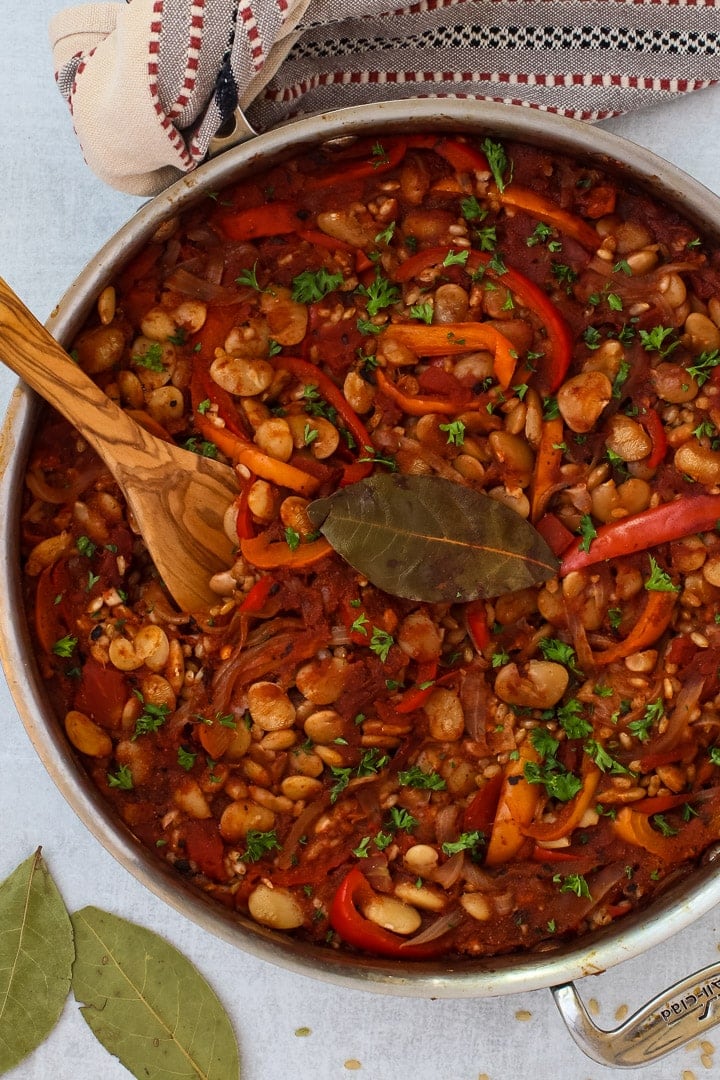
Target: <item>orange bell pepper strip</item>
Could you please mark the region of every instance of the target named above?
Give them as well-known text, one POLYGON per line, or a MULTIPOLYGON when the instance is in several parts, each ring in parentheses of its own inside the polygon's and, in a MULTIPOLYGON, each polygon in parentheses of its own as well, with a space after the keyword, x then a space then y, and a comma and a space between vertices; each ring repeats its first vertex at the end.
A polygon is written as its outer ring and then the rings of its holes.
POLYGON ((676 836, 664 836, 652 828, 647 814, 637 812, 626 806, 620 809, 611 824, 611 828, 616 835, 627 842, 641 848, 665 862, 674 862, 683 856, 683 845, 679 843, 676 836))
POLYGON ((660 544, 680 539, 696 533, 714 530, 720 517, 720 495, 684 496, 600 527, 588 550, 584 550, 578 538, 566 553, 560 566, 559 575, 563 577, 572 572, 612 558, 647 550, 660 544))
POLYGON ((214 443, 220 451, 237 464, 243 465, 255 475, 307 497, 312 496, 320 485, 318 479, 291 464, 275 459, 261 451, 252 443, 222 427, 216 427, 206 418, 197 415, 194 422, 205 439, 214 443))
POLYGON ((385 374, 382 369, 378 368, 375 373, 376 382, 378 390, 393 401, 407 415, 421 416, 432 413, 452 416, 467 410, 471 407, 466 403, 461 405, 457 401, 445 400, 423 396, 412 396, 401 391, 385 374))
POLYGON ((529 826, 535 814, 540 798, 539 785, 530 784, 524 777, 524 769, 527 762, 539 763, 539 756, 530 742, 526 740, 519 748, 519 755, 517 759, 508 763, 487 849, 485 863, 489 866, 498 866, 512 859, 526 841, 525 829, 529 826))
POLYGON ((518 357, 512 343, 491 324, 478 322, 468 322, 442 325, 406 324, 392 324, 382 333, 381 338, 390 338, 408 347, 419 356, 444 356, 483 349, 493 353, 493 370, 502 389, 506 389, 512 380, 518 357))
POLYGON ((230 746, 234 733, 232 729, 221 725, 215 721, 210 724, 200 723, 198 733, 198 739, 203 748, 213 761, 219 761, 230 746))
POLYGON ((563 452, 562 447, 564 428, 562 417, 544 421, 542 425, 540 442, 536 455, 530 493, 531 510, 530 519, 534 524, 541 518, 553 493, 553 485, 558 481, 563 452))
POLYGON ((673 613, 677 597, 676 593, 649 591, 645 606, 635 625, 626 638, 605 650, 593 653, 594 663, 598 666, 606 666, 649 647, 657 641, 669 626, 673 613))
POLYGON ((217 215, 217 223, 228 238, 235 241, 244 241, 296 232, 303 223, 297 215, 297 207, 294 203, 277 201, 241 210, 231 210, 217 215))
MULTIPOLYGON (((470 250, 463 269, 470 275, 481 268, 487 278, 504 285, 519 299, 522 304, 533 312, 545 328, 546 340, 543 365, 538 374, 544 390, 550 394, 554 393, 562 383, 572 360, 574 343, 573 336, 567 323, 548 295, 535 283, 519 271, 507 266, 501 274, 493 265, 493 254, 470 250)), ((423 271, 434 266, 441 268, 448 254, 459 254, 456 249, 445 247, 432 247, 419 252, 407 258, 394 272, 395 282, 408 282, 423 271)))
POLYGON ((243 557, 255 567, 265 570, 281 568, 303 568, 314 564, 332 553, 333 549, 324 537, 305 543, 300 543, 296 549, 291 549, 285 540, 273 539, 267 531, 253 538, 241 540, 240 547, 243 557))
POLYGON ((578 827, 584 815, 592 804, 601 775, 601 770, 586 757, 583 772, 583 785, 576 795, 558 811, 555 822, 531 824, 523 828, 523 834, 541 842, 557 841, 569 835, 573 830, 578 827))
POLYGON ((530 189, 511 183, 498 196, 503 206, 510 207, 527 212, 540 221, 556 227, 558 231, 577 240, 582 246, 592 252, 596 251, 602 241, 596 230, 578 215, 558 207, 550 200, 530 189))
POLYGON ((658 813, 664 813, 668 811, 692 802, 694 797, 693 791, 684 793, 663 795, 644 798, 632 804, 632 810, 637 813, 642 813, 648 815, 652 815, 658 813))

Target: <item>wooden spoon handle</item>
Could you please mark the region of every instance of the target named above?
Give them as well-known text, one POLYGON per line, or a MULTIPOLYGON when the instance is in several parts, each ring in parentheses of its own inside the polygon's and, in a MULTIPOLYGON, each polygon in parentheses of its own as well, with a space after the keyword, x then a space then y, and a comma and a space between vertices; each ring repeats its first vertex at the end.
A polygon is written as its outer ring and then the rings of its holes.
POLYGON ((117 480, 124 466, 138 465, 138 459, 148 454, 151 460, 156 452, 157 441, 118 406, 73 362, 65 351, 26 307, 5 281, 0 278, 0 359, 32 388, 59 411, 101 455, 117 480))

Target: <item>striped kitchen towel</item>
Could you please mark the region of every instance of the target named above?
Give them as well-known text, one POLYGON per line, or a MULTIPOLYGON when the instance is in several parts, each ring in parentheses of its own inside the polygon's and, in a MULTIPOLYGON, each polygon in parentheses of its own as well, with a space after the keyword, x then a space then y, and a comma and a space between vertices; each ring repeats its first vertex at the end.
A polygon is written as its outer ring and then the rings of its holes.
POLYGON ((472 97, 533 107, 589 121, 605 118, 720 82, 720 0, 424 0, 401 8, 388 7, 388 0, 131 0, 127 3, 87 4, 60 12, 50 26, 58 86, 70 106, 77 136, 89 165, 106 183, 133 194, 153 195, 206 158, 218 133, 227 129, 239 108, 255 131, 263 131, 294 118, 373 101, 419 96, 472 97))

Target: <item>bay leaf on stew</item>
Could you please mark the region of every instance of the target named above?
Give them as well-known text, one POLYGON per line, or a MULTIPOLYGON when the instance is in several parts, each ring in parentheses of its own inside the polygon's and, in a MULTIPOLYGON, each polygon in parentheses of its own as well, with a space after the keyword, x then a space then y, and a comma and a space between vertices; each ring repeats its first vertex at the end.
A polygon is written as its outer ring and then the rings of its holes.
POLYGON ((18 867, 0 886, 0 1073, 4 1073, 16 1065, 45 1040, 56 1024, 69 992, 74 951, 71 922, 61 897, 39 850, 18 867))
POLYGON ((126 1066, 133 1076, 146 1080, 236 1080, 239 1076, 239 1057, 236 1039, 229 1018, 217 996, 197 969, 178 950, 153 932, 93 907, 87 907, 72 915, 77 956, 73 971, 72 988, 77 1000, 83 1004, 82 1015, 100 1042, 126 1066))
POLYGON ((509 507, 464 485, 437 476, 412 476, 395 473, 377 474, 342 489, 326 498, 316 500, 307 507, 310 519, 342 557, 373 584, 391 595, 428 602, 465 602, 519 590, 552 578, 557 573, 558 561, 536 529, 509 507))

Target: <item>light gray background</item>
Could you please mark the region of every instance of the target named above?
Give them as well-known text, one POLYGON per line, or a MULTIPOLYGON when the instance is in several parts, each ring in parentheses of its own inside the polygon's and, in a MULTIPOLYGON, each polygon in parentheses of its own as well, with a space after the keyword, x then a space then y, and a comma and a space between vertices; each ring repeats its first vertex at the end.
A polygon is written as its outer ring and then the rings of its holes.
MULTIPOLYGON (((629 1073, 602 1067, 586 1059, 570 1040, 547 991, 476 1001, 423 1001, 388 998, 323 985, 244 956, 171 911, 114 862, 68 808, 36 757, 0 676, 0 880, 40 845, 71 912, 91 903, 159 931, 191 958, 217 991, 233 1019, 241 1050, 244 1080, 341 1080, 355 1075, 361 1080, 606 1080, 629 1073), (310 1035, 297 1036, 298 1028, 310 1028, 310 1035)), ((0 272, 42 320, 92 254, 133 212, 141 201, 103 187, 84 165, 65 106, 54 86, 46 28, 50 16, 64 5, 62 0, 34 0, 21 4, 1 0, 0 131, 0 272)), ((613 1027, 624 1005, 633 1011, 654 993, 686 973, 719 959, 720 915, 711 913, 673 940, 601 976, 583 979, 581 990, 602 1026, 613 1027)), ((668 158, 720 193, 720 87, 605 125, 668 158)), ((9 1075, 12 1080, 120 1080, 129 1073, 95 1041, 71 999, 49 1040, 9 1075)), ((714 1058, 712 1032, 708 1041, 698 1042, 635 1074, 653 1080, 689 1080, 720 1076, 720 1049, 714 1058)), ((16 379, 0 371, 0 409, 3 413, 16 379)))

